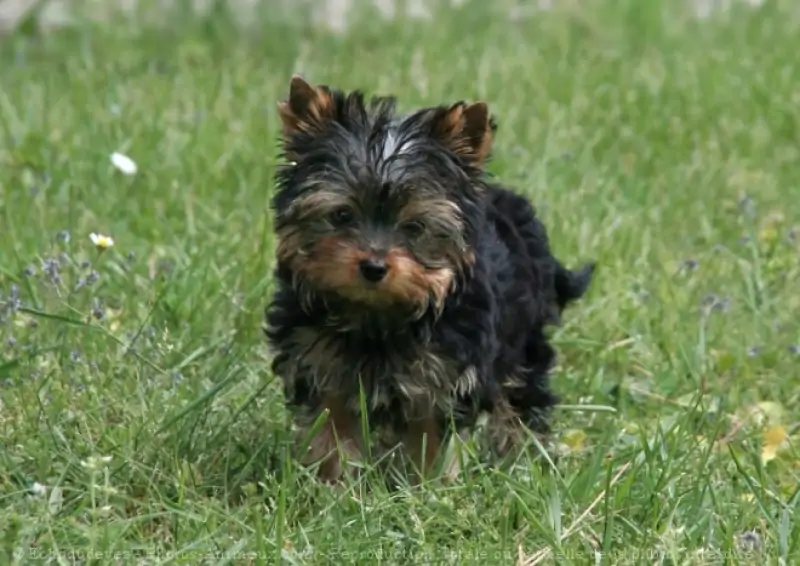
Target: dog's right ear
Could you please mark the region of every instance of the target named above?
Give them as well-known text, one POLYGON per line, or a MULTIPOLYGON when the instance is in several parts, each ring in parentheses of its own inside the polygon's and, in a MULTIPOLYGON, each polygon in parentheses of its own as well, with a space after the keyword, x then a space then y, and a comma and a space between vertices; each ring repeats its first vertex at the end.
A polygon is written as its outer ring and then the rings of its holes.
POLYGON ((480 168, 484 166, 491 152, 497 125, 485 102, 477 102, 469 105, 462 101, 455 104, 448 108, 440 107, 433 116, 432 133, 436 139, 465 161, 480 168))
POLYGON ((292 137, 300 133, 313 134, 321 133, 335 117, 335 106, 333 97, 329 89, 324 86, 313 87, 300 76, 294 75, 291 80, 288 101, 278 103, 278 109, 283 125, 284 142, 288 142, 292 137))

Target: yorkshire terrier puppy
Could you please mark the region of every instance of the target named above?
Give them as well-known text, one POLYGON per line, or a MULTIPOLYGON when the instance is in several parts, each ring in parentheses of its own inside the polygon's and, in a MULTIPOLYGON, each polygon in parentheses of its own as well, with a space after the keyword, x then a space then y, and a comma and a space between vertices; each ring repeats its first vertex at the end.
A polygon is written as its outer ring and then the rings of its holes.
POLYGON ((545 333, 545 326, 558 323, 565 306, 584 295, 592 280, 594 262, 573 273, 552 256, 546 231, 527 200, 491 182, 484 170, 498 128, 485 103, 459 103, 398 115, 393 97, 376 97, 367 102, 361 91, 347 93, 292 78, 288 100, 278 105, 283 127, 283 156, 290 162, 279 170, 273 203, 277 238, 277 289, 268 310, 265 331, 274 353, 273 372, 283 380, 288 404, 304 432, 327 410, 327 420, 303 456, 307 463, 317 462, 322 479, 335 482, 343 473, 343 461, 364 455, 363 416, 371 429, 385 429, 397 436, 422 474, 429 472, 451 431, 470 432, 480 414, 489 413, 489 434, 495 449, 504 454, 525 439, 525 426, 533 433, 547 433, 549 409, 558 401, 547 384, 555 353, 545 333))

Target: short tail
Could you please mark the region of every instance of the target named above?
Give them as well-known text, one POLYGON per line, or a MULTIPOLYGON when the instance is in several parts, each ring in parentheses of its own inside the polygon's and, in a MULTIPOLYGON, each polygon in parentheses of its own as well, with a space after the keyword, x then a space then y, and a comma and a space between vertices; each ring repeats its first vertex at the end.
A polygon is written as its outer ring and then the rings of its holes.
POLYGON ((572 271, 559 264, 555 276, 555 284, 558 307, 562 310, 571 302, 581 298, 586 292, 591 284, 596 266, 595 261, 586 265, 577 271, 572 271))

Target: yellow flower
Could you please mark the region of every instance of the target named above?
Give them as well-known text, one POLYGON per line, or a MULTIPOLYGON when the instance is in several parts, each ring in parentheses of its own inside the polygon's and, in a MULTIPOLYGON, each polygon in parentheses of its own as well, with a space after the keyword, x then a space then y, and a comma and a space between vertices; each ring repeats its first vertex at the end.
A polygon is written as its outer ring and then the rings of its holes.
POLYGON ((765 431, 762 452, 762 461, 764 464, 775 459, 777 457, 778 453, 785 444, 788 438, 788 435, 785 427, 778 425, 779 426, 774 426, 765 431))
POLYGON ((106 250, 114 245, 114 241, 111 237, 95 233, 91 233, 90 238, 93 243, 96 247, 102 251, 106 250))

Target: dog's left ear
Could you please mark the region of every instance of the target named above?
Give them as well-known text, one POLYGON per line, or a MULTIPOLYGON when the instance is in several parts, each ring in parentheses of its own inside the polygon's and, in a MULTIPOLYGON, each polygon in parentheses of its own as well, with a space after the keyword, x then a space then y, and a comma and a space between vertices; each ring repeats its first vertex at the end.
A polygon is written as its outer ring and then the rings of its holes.
POLYGON ((335 106, 332 94, 328 88, 324 86, 313 87, 300 76, 296 75, 291 78, 289 97, 287 101, 278 103, 279 114, 282 120, 284 137, 287 142, 295 135, 299 133, 316 134, 320 133, 335 119, 335 106))
POLYGON ((474 166, 483 167, 492 150, 493 142, 497 126, 485 102, 479 102, 469 105, 463 102, 459 102, 447 109, 443 109, 434 117, 433 130, 434 136, 444 145, 465 161, 474 166))

